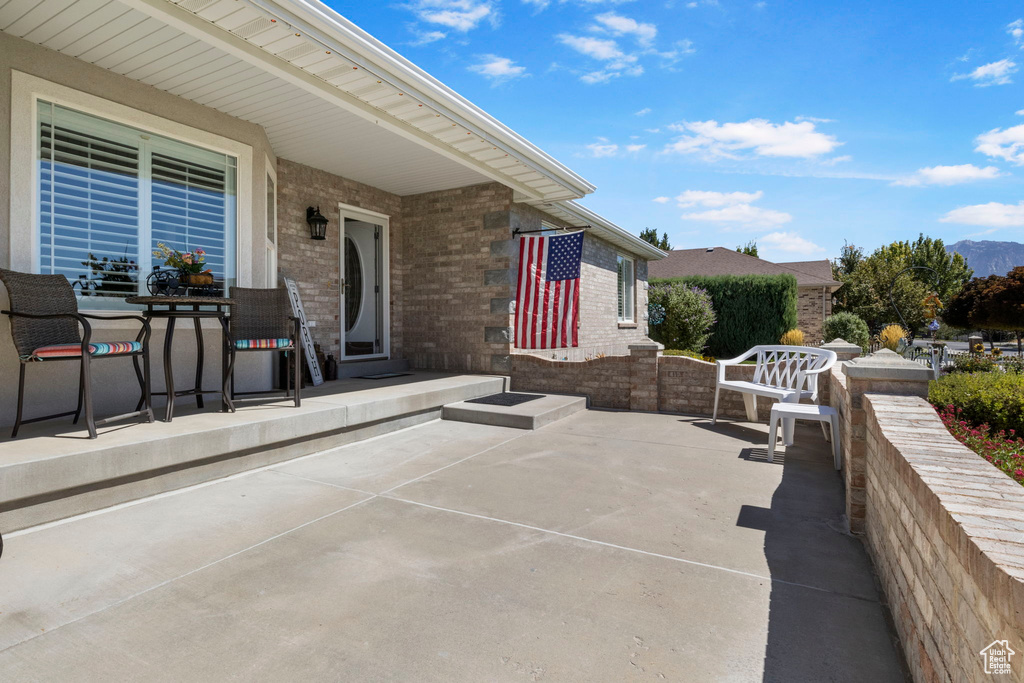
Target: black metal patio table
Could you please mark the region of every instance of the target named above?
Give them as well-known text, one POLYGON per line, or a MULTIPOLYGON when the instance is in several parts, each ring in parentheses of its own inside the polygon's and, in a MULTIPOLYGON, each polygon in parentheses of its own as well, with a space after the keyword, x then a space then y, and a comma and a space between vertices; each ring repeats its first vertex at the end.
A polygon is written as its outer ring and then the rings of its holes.
POLYGON ((170 422, 173 418, 175 397, 195 395, 198 409, 204 407, 203 394, 221 394, 222 410, 235 410, 227 388, 226 359, 226 347, 229 337, 225 308, 234 304, 233 299, 222 297, 188 296, 135 296, 126 298, 126 303, 147 306, 142 314, 146 319, 163 318, 167 319, 163 356, 166 392, 152 392, 152 395, 167 395, 165 421, 170 422), (172 356, 172 343, 176 320, 180 318, 193 320, 197 345, 195 383, 192 388, 176 391, 174 387, 172 356), (204 343, 201 322, 205 318, 216 318, 222 327, 222 383, 220 390, 202 390, 202 383, 204 364, 204 343))

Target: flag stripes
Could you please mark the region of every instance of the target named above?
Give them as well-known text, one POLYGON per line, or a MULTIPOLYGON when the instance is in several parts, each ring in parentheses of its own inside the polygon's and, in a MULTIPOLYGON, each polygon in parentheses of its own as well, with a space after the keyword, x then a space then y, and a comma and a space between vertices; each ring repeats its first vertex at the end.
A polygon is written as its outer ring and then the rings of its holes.
POLYGON ((578 346, 579 291, 583 236, 581 232, 571 234, 520 238, 520 257, 516 299, 515 330, 516 347, 524 349, 548 349, 578 346))

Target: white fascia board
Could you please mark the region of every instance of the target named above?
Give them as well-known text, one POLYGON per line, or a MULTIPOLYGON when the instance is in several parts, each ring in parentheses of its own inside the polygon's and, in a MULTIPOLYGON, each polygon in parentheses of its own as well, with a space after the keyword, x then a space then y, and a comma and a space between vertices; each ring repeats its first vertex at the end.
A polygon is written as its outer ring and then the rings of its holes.
POLYGON ((316 0, 247 0, 252 4, 285 20, 293 26, 302 26, 305 33, 400 90, 414 97, 535 170, 580 196, 592 193, 596 187, 515 132, 320 1, 316 0))
MULTIPOLYGON (((589 225, 605 239, 621 246, 634 254, 642 256, 648 260, 659 260, 667 257, 667 253, 590 210, 573 201, 560 201, 552 204, 577 219, 580 223, 589 225)), ((536 207, 545 210, 545 205, 541 204, 536 207)))

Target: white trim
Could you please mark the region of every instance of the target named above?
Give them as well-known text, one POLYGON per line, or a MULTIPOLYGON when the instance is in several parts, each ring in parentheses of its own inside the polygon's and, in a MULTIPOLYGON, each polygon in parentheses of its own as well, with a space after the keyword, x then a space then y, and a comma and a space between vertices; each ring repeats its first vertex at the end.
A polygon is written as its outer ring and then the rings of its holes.
MULTIPOLYGON (((279 186, 276 171, 276 166, 271 160, 269 156, 265 156, 264 197, 270 196, 269 189, 266 185, 266 178, 270 178, 274 185, 273 200, 273 223, 274 229, 273 246, 267 236, 266 224, 263 233, 266 246, 264 253, 264 259, 265 267, 273 271, 265 273, 265 287, 276 288, 278 284, 277 270, 279 261, 279 244, 278 195, 279 186), (267 255, 273 251, 273 264, 268 263, 267 255)), ((266 221, 270 221, 271 217, 267 215, 266 221)))
MULTIPOLYGON (((636 285, 637 281, 636 264, 637 259, 635 255, 618 251, 616 252, 617 262, 617 272, 618 270, 618 260, 622 259, 631 263, 630 269, 632 282, 630 288, 632 295, 632 300, 630 308, 632 315, 629 317, 620 317, 618 313, 618 305, 616 318, 619 324, 637 324, 637 289, 636 285)), ((625 293, 617 291, 616 296, 617 304, 618 302, 618 296, 622 293, 624 302, 626 300, 625 293)), ((617 276, 617 290, 620 285, 617 276)))
MULTIPOLYGON (((648 260, 659 260, 665 258, 668 254, 600 215, 571 200, 547 202, 528 201, 524 202, 556 218, 579 224, 586 224, 591 226, 595 235, 635 255, 648 260)), ((521 196, 514 201, 523 201, 521 196)))
POLYGON ((230 156, 236 158, 236 192, 235 279, 239 286, 252 286, 252 194, 253 150, 249 145, 161 117, 84 92, 12 69, 11 74, 10 235, 10 267, 15 270, 39 272, 38 242, 39 238, 39 187, 36 160, 38 119, 37 104, 40 99, 132 127, 230 156))
POLYGON ((390 292, 390 216, 381 213, 339 202, 339 249, 338 256, 340 273, 344 278, 344 262, 343 258, 345 234, 344 222, 346 218, 381 226, 381 264, 382 268, 381 279, 381 314, 384 318, 381 345, 384 352, 348 357, 345 352, 344 292, 339 286, 339 361, 377 360, 390 358, 390 335, 391 327, 390 292))

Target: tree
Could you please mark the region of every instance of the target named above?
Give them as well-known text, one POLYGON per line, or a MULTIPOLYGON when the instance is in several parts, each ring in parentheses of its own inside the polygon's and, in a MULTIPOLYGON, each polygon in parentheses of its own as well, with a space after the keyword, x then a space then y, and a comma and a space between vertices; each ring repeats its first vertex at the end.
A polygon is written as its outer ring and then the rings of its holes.
POLYGON ((670 251, 672 248, 669 242, 667 232, 663 232, 659 240, 656 229, 646 228, 640 232, 640 238, 665 251, 670 251))
POLYGON ((758 250, 757 245, 755 240, 750 240, 746 245, 742 246, 737 246, 736 251, 754 257, 758 257, 758 250))
POLYGON ((845 284, 836 294, 836 311, 851 312, 865 320, 872 329, 876 330, 888 323, 898 321, 901 314, 912 332, 925 323, 934 301, 929 294, 936 293, 942 305, 946 306, 970 279, 973 273, 960 255, 947 253, 942 240, 925 237, 922 233, 915 242, 899 241, 878 248, 869 256, 865 256, 862 249, 853 245, 845 244, 839 257, 833 263, 833 277, 845 284), (893 299, 898 310, 893 310, 893 299))
POLYGON ((957 327, 973 329, 994 330, 1008 330, 1016 333, 1019 353, 1022 349, 1022 334, 1024 334, 1024 267, 1016 267, 1005 276, 991 275, 985 278, 975 278, 966 284, 950 302, 943 317, 947 324, 957 327))

